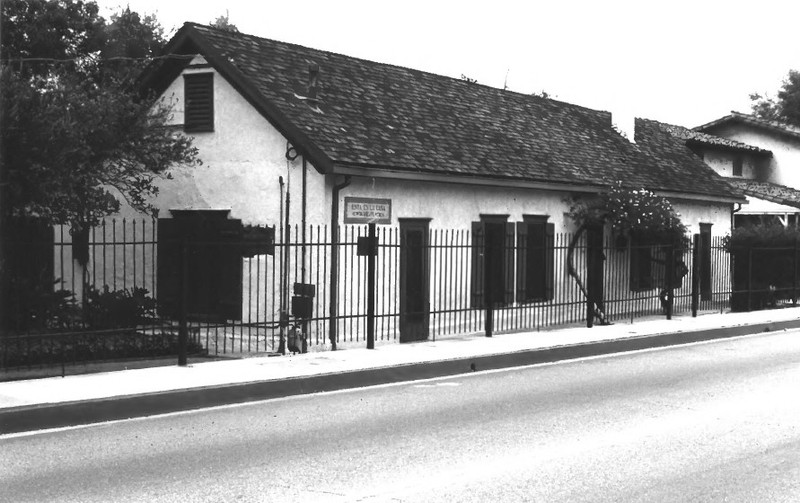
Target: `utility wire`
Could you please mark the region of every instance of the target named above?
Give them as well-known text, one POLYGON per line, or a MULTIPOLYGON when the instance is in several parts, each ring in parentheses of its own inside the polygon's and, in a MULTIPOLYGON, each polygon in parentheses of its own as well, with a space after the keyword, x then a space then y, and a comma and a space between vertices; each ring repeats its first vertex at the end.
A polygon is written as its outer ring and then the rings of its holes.
MULTIPOLYGON (((197 55, 187 55, 171 54, 169 55, 146 57, 133 57, 117 56, 102 58, 96 58, 100 61, 148 61, 174 59, 192 59, 197 55)), ((4 63, 29 62, 40 62, 63 63, 81 61, 88 59, 96 59, 91 56, 81 56, 83 57, 65 58, 61 59, 55 58, 29 57, 27 58, 6 58, 0 59, 4 63)))

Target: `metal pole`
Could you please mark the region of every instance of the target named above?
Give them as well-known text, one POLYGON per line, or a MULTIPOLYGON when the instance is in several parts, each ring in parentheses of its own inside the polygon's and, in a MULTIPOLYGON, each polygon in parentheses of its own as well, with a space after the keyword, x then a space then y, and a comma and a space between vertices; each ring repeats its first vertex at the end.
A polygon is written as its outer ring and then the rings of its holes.
POLYGON ((376 269, 375 265, 377 252, 376 223, 369 223, 369 230, 368 276, 367 293, 367 349, 374 349, 375 343, 375 336, 374 332, 375 326, 375 281, 376 269))
POLYGON ((290 191, 287 187, 286 196, 286 206, 284 227, 283 246, 284 250, 283 259, 283 272, 281 280, 281 311, 280 315, 281 335, 279 350, 280 354, 286 354, 286 338, 289 321, 289 285, 290 263, 290 253, 289 244, 291 240, 290 215, 290 191))
POLYGON ((691 297, 691 307, 692 317, 697 317, 699 305, 699 288, 701 268, 700 259, 700 234, 694 234, 693 238, 692 261, 691 297))
POLYGON ((793 270, 792 293, 792 302, 795 307, 797 304, 797 296, 798 256, 798 238, 795 238, 793 252, 793 270))
POLYGON ((672 320, 674 291, 673 290, 673 280, 675 272, 675 241, 669 243, 666 256, 667 260, 665 273, 666 275, 665 281, 666 285, 666 294, 665 298, 666 302, 666 320, 672 320))
POLYGON ((586 324, 587 328, 593 328, 594 310, 594 303, 596 294, 595 287, 595 262, 594 243, 592 234, 595 228, 589 227, 586 232, 586 293, 586 324))
POLYGON ((178 348, 178 366, 187 366, 188 327, 188 318, 187 314, 188 306, 188 262, 187 258, 188 252, 188 248, 185 235, 181 238, 180 247, 181 251, 180 255, 181 259, 180 268, 180 298, 178 348))
POLYGON ((747 310, 748 312, 752 311, 752 252, 752 248, 748 248, 748 261, 747 268, 748 266, 747 287, 747 310))
POLYGON ((492 246, 487 246, 487 237, 485 231, 483 235, 484 242, 479 244, 484 250, 484 274, 483 283, 484 287, 485 317, 484 321, 485 337, 493 337, 493 295, 492 286, 490 281, 494 275, 494 255, 492 246))
MULTIPOLYGON (((301 234, 301 283, 306 284, 306 269, 307 247, 306 233, 307 219, 307 162, 304 154, 302 157, 302 186, 301 225, 302 229, 301 234)), ((301 353, 307 353, 308 327, 308 319, 303 319, 301 323, 302 338, 301 353)))

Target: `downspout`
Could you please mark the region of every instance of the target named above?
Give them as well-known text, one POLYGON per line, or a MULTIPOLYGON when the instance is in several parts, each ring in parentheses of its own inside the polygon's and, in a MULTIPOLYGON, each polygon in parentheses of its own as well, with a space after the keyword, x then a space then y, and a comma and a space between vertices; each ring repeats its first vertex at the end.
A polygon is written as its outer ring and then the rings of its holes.
POLYGON ((306 234, 307 212, 307 163, 305 155, 302 156, 302 191, 301 214, 301 234, 301 255, 302 259, 301 268, 301 283, 306 283, 306 234))
POLYGON ((332 191, 331 230, 331 267, 329 293, 329 338, 332 350, 336 350, 337 330, 337 324, 338 282, 338 256, 339 252, 338 247, 339 234, 338 230, 339 210, 339 194, 341 190, 349 186, 351 182, 351 177, 346 175, 343 182, 339 184, 334 184, 332 191))
MULTIPOLYGON (((306 283, 306 264, 307 250, 306 241, 307 209, 307 165, 306 156, 302 155, 302 190, 301 213, 301 281, 302 285, 306 283)), ((301 325, 302 337, 301 352, 306 354, 307 350, 308 333, 308 320, 304 319, 301 325)))
POLYGON ((741 211, 742 207, 742 203, 733 203, 732 207, 731 218, 730 226, 731 232, 733 232, 735 219, 735 213, 741 211))

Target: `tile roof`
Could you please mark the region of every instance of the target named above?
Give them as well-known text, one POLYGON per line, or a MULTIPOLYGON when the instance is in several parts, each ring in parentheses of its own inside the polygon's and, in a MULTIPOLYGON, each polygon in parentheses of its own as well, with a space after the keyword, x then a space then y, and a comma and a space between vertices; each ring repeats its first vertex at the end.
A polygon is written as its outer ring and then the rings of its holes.
POLYGON ((796 138, 800 138, 800 127, 774 120, 770 120, 764 119, 748 114, 732 111, 731 114, 703 125, 693 128, 698 131, 713 131, 718 127, 730 123, 742 123, 752 125, 764 129, 790 136, 796 138))
POLYGON ((637 118, 635 123, 636 131, 635 138, 637 146, 653 158, 658 163, 660 176, 680 178, 680 183, 694 184, 720 191, 729 191, 741 197, 741 192, 727 183, 727 179, 720 176, 700 158, 687 147, 685 138, 675 132, 681 128, 653 120, 637 118))
POLYGON ((659 123, 661 127, 677 137, 684 140, 689 144, 696 144, 722 148, 730 150, 768 155, 771 156, 771 151, 755 146, 698 131, 681 126, 659 123))
POLYGON ((800 208, 800 190, 785 186, 768 182, 761 182, 753 180, 735 179, 729 179, 728 182, 737 187, 747 195, 753 197, 792 207, 800 208))
POLYGON ((517 93, 406 68, 361 59, 187 22, 166 48, 168 52, 199 52, 273 122, 293 144, 307 150, 317 169, 338 165, 421 173, 482 177, 573 185, 606 186, 616 180, 657 191, 669 191, 737 198, 712 170, 708 176, 698 176, 696 163, 682 164, 671 154, 665 163, 652 152, 646 153, 623 138, 612 127, 610 114, 550 99, 517 93), (317 104, 306 99, 310 64, 319 66, 317 104))

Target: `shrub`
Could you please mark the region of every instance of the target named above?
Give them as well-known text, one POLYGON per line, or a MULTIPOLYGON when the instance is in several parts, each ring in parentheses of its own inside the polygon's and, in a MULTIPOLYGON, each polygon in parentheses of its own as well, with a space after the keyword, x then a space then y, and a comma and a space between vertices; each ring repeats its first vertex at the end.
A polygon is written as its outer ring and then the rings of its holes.
POLYGON ((800 241, 800 230, 792 227, 785 227, 781 225, 771 225, 767 226, 760 225, 756 226, 747 226, 734 229, 731 235, 724 238, 723 245, 727 251, 731 251, 735 248, 751 248, 755 247, 770 248, 783 248, 794 247, 796 242, 800 241))
POLYGON ((110 291, 106 285, 101 292, 93 287, 87 289, 84 317, 87 328, 97 330, 130 327, 134 327, 152 322, 155 317, 156 300, 148 296, 148 291, 143 288, 138 288, 110 291))
POLYGON ((626 187, 619 180, 607 191, 600 194, 597 198, 587 201, 573 202, 567 215, 579 226, 610 224, 613 233, 618 236, 634 236, 645 241, 660 242, 683 239, 688 231, 669 201, 644 188, 634 189, 626 187))

